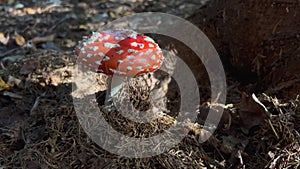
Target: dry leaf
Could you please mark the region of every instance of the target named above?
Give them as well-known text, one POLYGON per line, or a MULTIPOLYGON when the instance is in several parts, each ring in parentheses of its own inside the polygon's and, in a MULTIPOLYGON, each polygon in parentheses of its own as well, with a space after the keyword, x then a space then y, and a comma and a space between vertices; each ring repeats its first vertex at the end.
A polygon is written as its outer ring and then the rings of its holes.
MULTIPOLYGON (((104 74, 100 74, 89 71, 77 71, 80 69, 76 68, 78 69, 71 70, 71 74, 75 74, 77 75, 73 77, 74 83, 76 86, 76 90, 74 90, 71 94, 73 97, 78 98, 82 98, 85 96, 93 94, 99 91, 103 91, 107 89, 105 84, 101 85, 96 81, 97 77, 102 76, 100 77, 105 77, 105 75, 104 74)), ((63 82, 61 79, 61 71, 55 72, 55 70, 51 76, 51 81, 53 85, 57 85, 62 82, 63 82)))
POLYGON ((47 36, 41 37, 36 37, 31 40, 32 42, 32 43, 36 44, 45 43, 51 41, 53 41, 55 37, 55 34, 52 34, 47 36))
POLYGON ((10 38, 9 36, 9 34, 6 38, 4 34, 0 32, 0 42, 4 45, 6 45, 8 42, 10 38))
POLYGON ((32 14, 30 15, 37 13, 37 11, 35 9, 31 8, 24 8, 24 12, 28 13, 26 14, 32 14))
POLYGON ((116 15, 113 11, 109 11, 109 16, 114 19, 118 17, 116 15))
POLYGON ((17 45, 21 46, 25 45, 26 41, 24 37, 21 35, 17 33, 15 33, 15 37, 16 35, 15 40, 15 41, 17 45))
POLYGON ((20 71, 20 74, 28 74, 35 70, 39 65, 39 61, 35 59, 30 59, 26 61, 22 67, 20 71))
POLYGON ((88 29, 88 27, 84 25, 79 25, 79 29, 86 30, 88 29))
POLYGON ((9 75, 8 79, 7 84, 11 86, 18 85, 16 86, 20 87, 20 85, 22 81, 23 80, 21 80, 10 75, 9 75))
POLYGON ((222 138, 223 144, 221 144, 220 149, 223 152, 229 154, 233 152, 235 149, 236 151, 237 145, 241 144, 246 145, 248 142, 247 138, 235 137, 231 135, 227 136, 222 136, 222 138))
POLYGON ((38 13, 38 14, 42 13, 42 9, 40 8, 35 8, 37 9, 31 8, 25 8, 23 9, 25 13, 26 12, 27 14, 31 14, 32 15, 38 13))
POLYGON ((0 79, 0 91, 9 89, 11 87, 6 83, 5 82, 2 78, 1 76, 0 79))
POLYGON ((254 94, 253 93, 252 97, 248 96, 245 92, 243 92, 241 102, 238 107, 239 107, 239 113, 242 123, 242 130, 246 133, 248 134, 250 129, 255 126, 260 125, 263 123, 265 118, 267 118, 267 116, 266 107, 261 105, 263 104, 259 102, 258 104, 257 100, 258 100, 254 94))

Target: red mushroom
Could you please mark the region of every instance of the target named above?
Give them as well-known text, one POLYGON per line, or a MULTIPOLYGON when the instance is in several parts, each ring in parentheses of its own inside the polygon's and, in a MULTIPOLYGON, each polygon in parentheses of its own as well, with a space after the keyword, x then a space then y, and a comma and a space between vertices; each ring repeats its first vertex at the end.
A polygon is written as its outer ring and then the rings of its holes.
MULTIPOLYGON (((83 39, 75 49, 75 53, 78 57, 78 63, 86 67, 91 70, 109 75, 114 75, 126 77, 132 77, 149 73, 155 71, 161 67, 163 59, 163 55, 161 50, 157 43, 153 39, 149 37, 131 30, 108 30, 99 32, 94 32, 89 36, 83 37, 83 39)), ((121 87, 119 85, 119 88, 112 92, 113 97, 121 87)))
POLYGON ((110 30, 106 31, 98 32, 94 32, 88 37, 83 37, 83 41, 76 47, 75 52, 79 57, 78 60, 79 64, 85 65, 89 68, 101 73, 104 73, 108 75, 131 76, 135 76, 151 72, 153 72, 161 67, 163 57, 162 52, 159 46, 155 43, 153 39, 149 37, 130 30, 110 30))

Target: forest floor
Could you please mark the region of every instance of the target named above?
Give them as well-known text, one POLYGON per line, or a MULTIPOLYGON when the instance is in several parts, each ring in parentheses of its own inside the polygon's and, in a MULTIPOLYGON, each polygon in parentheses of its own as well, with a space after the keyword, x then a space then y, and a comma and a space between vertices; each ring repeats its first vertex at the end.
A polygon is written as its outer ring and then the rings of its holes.
MULTIPOLYGON (((33 1, 28 0, 20 2, 12 0, 0 0, 0 135, 0 168, 135 168, 300 168, 300 136, 299 132, 300 110, 300 98, 278 99, 275 95, 269 96, 262 91, 257 95, 258 100, 249 93, 245 93, 239 81, 227 74, 228 95, 226 105, 218 105, 208 99, 200 103, 200 112, 216 106, 222 106, 225 110, 218 128, 206 142, 201 143, 201 136, 208 132, 201 128, 201 120, 191 123, 189 134, 177 145, 164 153, 156 156, 145 158, 132 158, 120 157, 105 150, 91 140, 82 128, 77 118, 73 103, 72 88, 74 81, 72 77, 76 62, 76 57, 73 51, 81 37, 87 35, 118 18, 140 12, 163 12, 186 18, 191 15, 203 5, 199 0, 167 0, 155 1, 133 0, 114 0, 62 1, 33 1)), ((105 75, 99 77, 99 83, 93 90, 101 100, 106 89, 105 75)), ((111 112, 107 118, 112 121, 110 125, 114 125, 114 118, 119 120, 117 112, 111 112)), ((154 127, 161 127, 159 119, 154 127)))

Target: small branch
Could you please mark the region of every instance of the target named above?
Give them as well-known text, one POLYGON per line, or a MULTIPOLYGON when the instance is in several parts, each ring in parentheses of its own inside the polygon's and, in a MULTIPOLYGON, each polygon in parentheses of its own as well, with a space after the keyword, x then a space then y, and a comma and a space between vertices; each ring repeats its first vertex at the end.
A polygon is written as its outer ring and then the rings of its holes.
POLYGON ((1 58, 12 53, 17 50, 22 48, 24 47, 18 47, 16 48, 15 48, 0 54, 0 58, 1 58))
POLYGON ((279 140, 279 137, 273 125, 270 120, 269 118, 268 121, 268 122, 273 132, 278 140, 279 140))

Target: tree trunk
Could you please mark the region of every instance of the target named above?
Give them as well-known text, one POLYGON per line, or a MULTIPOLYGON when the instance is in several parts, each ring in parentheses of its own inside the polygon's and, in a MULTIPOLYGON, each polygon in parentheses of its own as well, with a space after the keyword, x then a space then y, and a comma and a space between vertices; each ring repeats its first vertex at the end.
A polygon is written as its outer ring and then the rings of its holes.
POLYGON ((198 26, 201 30, 205 32, 215 46, 226 66, 231 68, 232 74, 241 80, 258 84, 261 90, 265 90, 271 94, 282 93, 284 91, 284 96, 292 97, 299 93, 300 89, 300 10, 300 1, 296 0, 255 0, 251 1, 229 0, 213 0, 188 19, 198 26))

